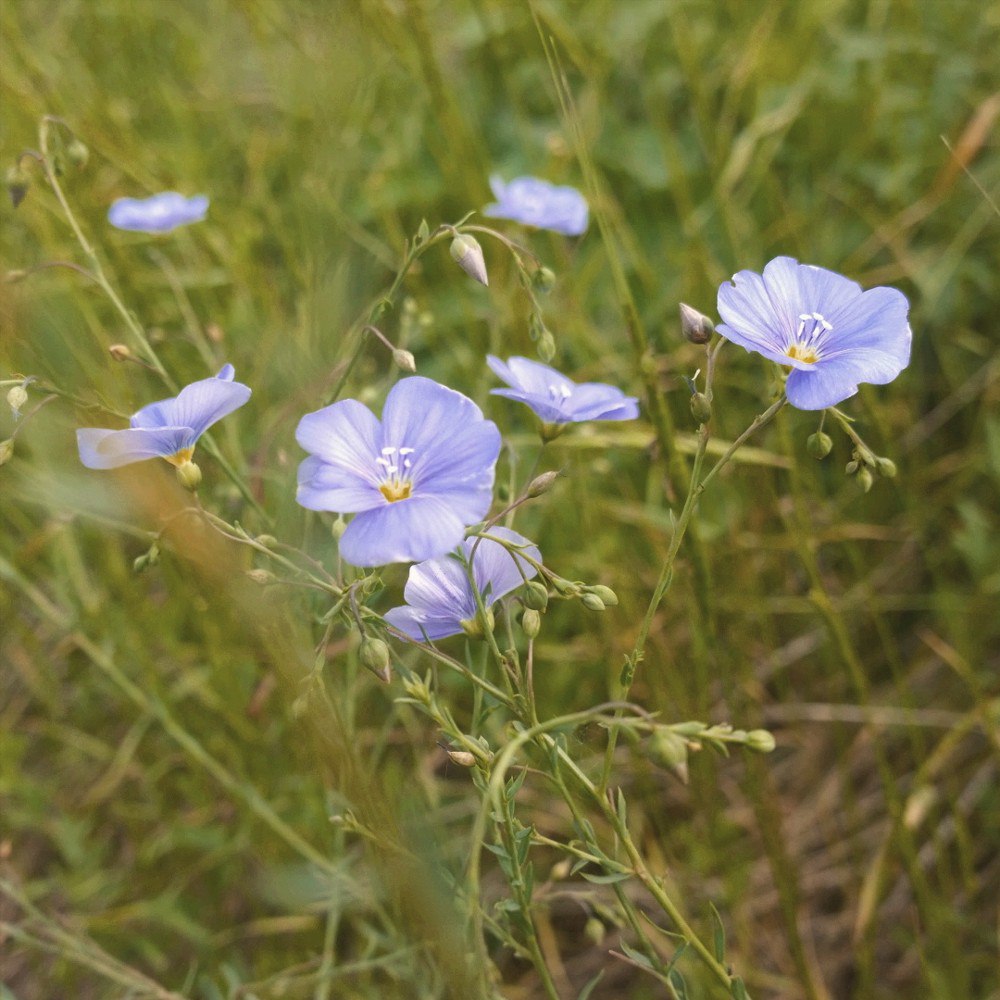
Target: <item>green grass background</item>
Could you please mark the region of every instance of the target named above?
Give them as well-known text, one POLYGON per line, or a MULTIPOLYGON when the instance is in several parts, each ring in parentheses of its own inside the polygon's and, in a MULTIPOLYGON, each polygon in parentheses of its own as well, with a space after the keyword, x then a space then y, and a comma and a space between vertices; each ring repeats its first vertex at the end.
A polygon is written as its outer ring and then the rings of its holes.
MULTIPOLYGON (((63 182, 110 275, 181 383, 207 375, 206 351, 255 389, 251 403, 215 430, 220 447, 249 477, 278 534, 330 562, 330 533, 294 505, 297 418, 321 404, 353 320, 389 281, 419 221, 450 222, 490 201, 487 175, 528 173, 583 187, 583 173, 544 58, 533 9, 561 57, 600 188, 588 192, 611 237, 521 233, 560 278, 544 306, 563 370, 640 391, 641 381, 608 263, 624 267, 680 431, 693 433, 682 380, 702 359, 678 334, 679 300, 712 314, 719 281, 781 253, 905 291, 912 303, 913 362, 891 387, 866 387, 847 406, 868 442, 900 467, 865 496, 843 474, 846 440, 820 465, 804 451, 816 418, 790 410, 760 438, 764 464, 738 463, 703 497, 697 530, 709 559, 702 601, 687 558, 659 615, 632 697, 668 720, 698 718, 773 729, 779 749, 768 757, 694 755, 687 787, 622 751, 615 780, 628 790, 637 839, 707 936, 711 902, 724 917, 730 959, 756 997, 997 997, 1000 816, 1000 428, 998 151, 1000 6, 960 0, 588 1, 10 0, 0 7, 0 150, 5 164, 35 143, 42 114, 62 115, 91 150, 90 163, 63 182), (209 221, 160 240, 113 231, 104 218, 111 199, 169 189, 211 195, 209 221)), ((247 582, 245 556, 178 527, 159 565, 139 577, 130 568, 177 489, 162 462, 98 476, 79 467, 72 431, 165 395, 155 376, 107 355, 128 333, 108 302, 72 271, 51 269, 0 287, 0 374, 35 375, 96 406, 47 405, 17 436, 15 456, 0 472, 0 854, 3 870, 0 995, 25 1000, 141 996, 140 974, 187 997, 451 997, 462 927, 433 867, 462 865, 475 799, 466 774, 443 761, 434 730, 356 665, 352 636, 334 635, 326 671, 339 725, 318 727, 291 711, 318 632, 309 595, 247 582), (327 818, 350 810, 390 829, 429 859, 423 881, 410 881, 390 854, 327 818), (327 862, 319 875, 295 838, 327 862)), ((614 586, 622 603, 600 617, 562 603, 545 618, 535 682, 546 715, 605 700, 661 567, 675 495, 645 423, 583 428, 554 444, 542 462, 569 475, 517 522, 563 575, 614 586)), ((405 282, 413 305, 384 317, 385 332, 415 353, 419 371, 473 395, 522 447, 520 474, 536 457, 524 413, 489 396, 485 352, 530 354, 526 300, 497 244, 485 242, 490 289, 466 280, 441 247, 405 282)), ((607 954, 619 939, 598 887, 554 880, 538 913, 568 998, 605 966, 595 997, 657 997, 663 988, 607 954), (603 941, 585 934, 587 914, 605 917, 603 941)), ((3 270, 82 258, 38 172, 25 204, 1 209, 3 270)), ((769 376, 760 360, 732 347, 721 354, 714 432, 732 440, 766 404, 769 376)), ((205 453, 205 506, 264 530, 205 453)), ((373 345, 352 378, 349 393, 377 405, 395 373, 373 345)), ((566 816, 530 788, 522 808, 540 829, 566 832, 566 816)), ((508 998, 538 996, 532 972, 497 953, 508 998)), ((692 997, 718 995, 692 960, 681 960, 692 997)), ((581 733, 575 748, 588 761, 602 743, 581 733)))

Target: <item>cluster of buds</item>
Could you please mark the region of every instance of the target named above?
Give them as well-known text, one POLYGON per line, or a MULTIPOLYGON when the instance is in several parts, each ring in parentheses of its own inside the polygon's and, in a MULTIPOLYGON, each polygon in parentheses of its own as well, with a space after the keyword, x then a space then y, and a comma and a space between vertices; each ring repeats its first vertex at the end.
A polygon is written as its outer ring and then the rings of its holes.
POLYGON ((865 445, 857 445, 853 451, 852 458, 845 467, 845 473, 849 476, 854 476, 864 493, 870 492, 876 476, 890 479, 896 477, 897 471, 895 463, 889 458, 874 455, 865 445))
POLYGON ((570 581, 560 577, 552 577, 552 585, 559 595, 566 599, 579 599, 583 606, 592 611, 599 612, 618 605, 618 597, 612 589, 603 585, 588 585, 579 581, 570 581))

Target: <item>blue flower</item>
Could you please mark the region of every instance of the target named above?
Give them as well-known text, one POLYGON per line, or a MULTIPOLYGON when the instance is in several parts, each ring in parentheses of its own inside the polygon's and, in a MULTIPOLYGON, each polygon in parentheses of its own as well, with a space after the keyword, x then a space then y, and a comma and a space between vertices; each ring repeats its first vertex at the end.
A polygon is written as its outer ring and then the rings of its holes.
POLYGON ((491 188, 497 201, 485 207, 484 215, 508 219, 528 225, 550 230, 569 236, 582 235, 588 227, 589 213, 587 202, 580 192, 570 186, 557 186, 533 177, 519 177, 505 184, 500 177, 494 176, 489 179, 491 188))
POLYGON ((459 545, 466 527, 485 518, 491 504, 495 466, 501 443, 497 426, 484 418, 478 406, 465 396, 422 376, 401 379, 387 395, 381 422, 360 401, 342 400, 301 418, 295 439, 310 455, 299 466, 297 501, 308 509, 357 514, 340 539, 340 555, 354 566, 375 566, 394 562, 417 561, 442 555, 459 545))
POLYGON ((151 233, 165 233, 183 225, 204 220, 208 209, 209 199, 203 195, 187 198, 176 192, 164 192, 145 199, 120 198, 113 202, 108 213, 109 222, 118 229, 151 233))
POLYGON ((549 366, 521 357, 511 357, 506 364, 491 354, 486 361, 492 371, 512 388, 491 390, 492 394, 526 403, 544 423, 557 425, 594 420, 626 420, 638 418, 638 399, 626 395, 615 387, 601 383, 588 383, 578 384, 549 366))
POLYGON ((908 303, 903 293, 882 286, 865 291, 856 283, 824 268, 800 264, 790 257, 777 257, 765 266, 762 275, 742 270, 718 289, 718 311, 724 322, 717 329, 723 337, 790 369, 785 389, 789 403, 803 410, 817 410, 832 406, 857 393, 859 383, 885 384, 892 381, 909 362, 912 335, 907 319, 908 303))
POLYGON ((80 461, 91 469, 108 469, 159 456, 179 468, 190 463, 197 440, 214 423, 246 403, 251 395, 250 387, 233 381, 235 369, 227 363, 214 378, 197 381, 187 386, 176 396, 143 407, 131 417, 129 429, 84 428, 76 430, 80 461))
MULTIPOLYGON (((460 545, 460 558, 449 555, 425 561, 411 567, 404 591, 405 605, 388 610, 384 617, 389 624, 416 640, 435 640, 467 631, 474 631, 477 618, 477 607, 466 567, 471 557, 473 578, 487 608, 522 585, 524 581, 536 575, 536 568, 526 559, 514 554, 499 542, 471 537, 460 545)), ((530 559, 541 562, 541 555, 537 547, 512 530, 493 526, 486 534, 504 539, 516 546, 530 559)))

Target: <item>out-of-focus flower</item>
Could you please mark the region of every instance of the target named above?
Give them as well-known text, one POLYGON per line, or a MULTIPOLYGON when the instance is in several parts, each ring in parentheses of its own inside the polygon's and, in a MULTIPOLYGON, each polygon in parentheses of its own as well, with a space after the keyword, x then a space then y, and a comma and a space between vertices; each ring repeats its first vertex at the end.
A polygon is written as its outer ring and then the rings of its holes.
POLYGON ((176 396, 143 407, 131 417, 129 428, 120 430, 93 428, 77 429, 77 439, 80 458, 85 466, 94 469, 108 469, 155 457, 163 458, 180 469, 190 466, 197 439, 213 424, 246 403, 251 395, 250 387, 233 381, 235 369, 227 363, 215 377, 194 382, 187 386, 176 396))
POLYGON ((453 550, 461 542, 466 527, 485 518, 491 503, 495 467, 501 443, 499 431, 470 398, 426 378, 416 376, 400 380, 387 395, 381 422, 358 400, 342 400, 302 417, 296 432, 297 441, 310 455, 299 466, 297 501, 308 509, 356 514, 340 538, 340 554, 346 562, 360 567, 433 558, 453 550))
POLYGON ((490 185, 497 201, 486 206, 483 213, 488 216, 508 219, 528 225, 553 231, 569 236, 582 235, 588 227, 589 211, 587 201, 580 192, 570 186, 555 186, 543 180, 528 176, 516 178, 507 184, 498 176, 491 176, 490 185))
POLYGON ((204 220, 210 202, 207 196, 199 195, 188 198, 176 192, 163 192, 144 199, 121 198, 112 203, 108 213, 108 220, 114 227, 125 230, 152 233, 166 233, 180 226, 204 220))
POLYGON ((637 398, 627 396, 618 388, 601 383, 588 383, 578 384, 549 366, 521 357, 512 357, 505 363, 491 354, 486 361, 492 371, 512 388, 491 390, 492 394, 526 403, 544 423, 557 425, 595 420, 627 420, 637 418, 639 414, 637 398))
MULTIPOLYGON (((537 574, 535 567, 499 542, 472 537, 460 543, 460 558, 449 555, 421 562, 411 567, 404 590, 405 605, 388 610, 384 617, 389 624, 416 640, 444 638, 465 631, 475 631, 477 607, 466 567, 471 557, 473 578, 487 608, 537 574)), ((502 527, 493 527, 486 533, 521 547, 517 550, 539 563, 542 559, 538 548, 516 532, 502 527)))
POLYGON ((724 322, 716 328, 719 334, 747 349, 791 369, 784 389, 791 405, 808 411, 830 407, 855 394, 860 383, 884 384, 892 381, 909 362, 911 343, 907 298, 897 290, 881 286, 865 291, 858 284, 834 272, 781 256, 767 263, 761 275, 744 269, 718 288, 718 310, 724 322))

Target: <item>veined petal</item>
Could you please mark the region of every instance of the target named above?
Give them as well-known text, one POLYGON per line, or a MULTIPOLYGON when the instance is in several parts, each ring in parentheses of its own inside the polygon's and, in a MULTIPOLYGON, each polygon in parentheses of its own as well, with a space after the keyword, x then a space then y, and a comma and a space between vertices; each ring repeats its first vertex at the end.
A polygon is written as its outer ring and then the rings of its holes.
POLYGON ((329 464, 336 466, 362 483, 377 489, 378 480, 376 458, 379 454, 379 422, 368 408, 358 401, 349 399, 336 402, 322 409, 305 415, 301 419, 296 430, 296 439, 303 448, 329 464))
POLYGON ((570 399, 569 404, 576 420, 619 420, 634 419, 639 416, 638 401, 635 397, 629 397, 616 387, 600 383, 584 383, 576 386, 570 399))
MULTIPOLYGON (((520 587, 524 582, 537 574, 535 567, 519 554, 513 552, 500 543, 488 537, 474 538, 464 541, 462 547, 472 559, 473 574, 481 594, 489 594, 488 600, 491 604, 520 587)), ((501 526, 494 526, 485 531, 486 535, 504 539, 518 546, 525 546, 518 551, 541 563, 541 554, 538 548, 523 536, 512 530, 501 526)))
POLYGON ((384 615, 386 622, 416 641, 424 641, 425 637, 429 640, 434 641, 461 633, 460 619, 451 614, 440 616, 412 607, 405 605, 388 610, 384 615))
POLYGON ((155 457, 168 457, 189 446, 186 442, 189 432, 187 427, 163 427, 154 429, 133 429, 112 430, 99 428, 83 428, 77 430, 78 449, 81 461, 86 467, 94 469, 109 469, 155 457))
POLYGON ((475 613, 476 607, 465 568, 455 556, 449 554, 423 561, 411 567, 404 590, 404 597, 407 603, 427 614, 442 617, 454 615, 456 619, 469 618, 475 613))
POLYGON ((568 423, 576 419, 565 408, 535 395, 525 393, 521 390, 509 389, 491 389, 490 394, 510 399, 528 405, 531 409, 544 423, 568 423))
POLYGON ((180 391, 170 408, 171 424, 192 428, 192 443, 216 422, 245 404, 251 396, 251 390, 246 385, 216 377, 193 382, 180 391))
POLYGON ((902 367, 894 357, 878 350, 868 349, 858 349, 840 354, 814 366, 812 371, 792 371, 786 383, 786 394, 790 403, 797 408, 807 410, 817 410, 832 406, 855 394, 860 383, 886 384, 897 377, 902 367))
POLYGON ((904 295, 896 289, 885 287, 876 287, 863 292, 841 310, 835 319, 836 349, 873 348, 889 354, 898 360, 902 369, 909 363, 912 335, 907 319, 908 303, 904 295))
POLYGON ((456 548, 464 536, 465 524, 448 503, 435 497, 412 497, 357 514, 347 527, 340 541, 340 553, 345 562, 355 566, 379 566, 396 562, 416 562, 442 555, 456 548))
POLYGON ((374 484, 363 481, 352 471, 328 463, 317 456, 309 456, 300 463, 298 471, 298 485, 295 499, 302 506, 310 510, 353 513, 371 509, 386 504, 385 499, 374 484))

